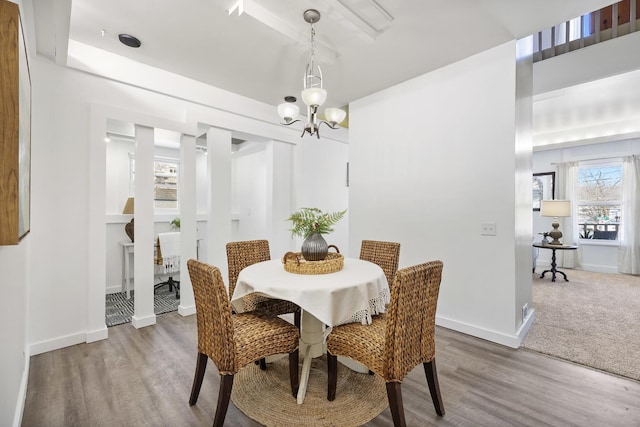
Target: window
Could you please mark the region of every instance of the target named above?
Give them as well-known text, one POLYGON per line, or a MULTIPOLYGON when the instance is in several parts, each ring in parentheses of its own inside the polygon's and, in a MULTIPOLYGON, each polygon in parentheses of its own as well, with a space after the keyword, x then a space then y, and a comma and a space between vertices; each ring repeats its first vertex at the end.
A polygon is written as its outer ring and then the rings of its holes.
POLYGON ((586 162, 578 168, 577 199, 577 210, 580 238, 585 239, 608 240, 618 240, 622 223, 622 162, 601 163, 586 162))
MULTIPOLYGON (((179 160, 170 158, 156 157, 154 161, 154 209, 166 210, 169 209, 173 210, 178 208, 179 169, 179 160)), ((134 156, 130 154, 130 194, 135 194, 135 160, 134 156)))

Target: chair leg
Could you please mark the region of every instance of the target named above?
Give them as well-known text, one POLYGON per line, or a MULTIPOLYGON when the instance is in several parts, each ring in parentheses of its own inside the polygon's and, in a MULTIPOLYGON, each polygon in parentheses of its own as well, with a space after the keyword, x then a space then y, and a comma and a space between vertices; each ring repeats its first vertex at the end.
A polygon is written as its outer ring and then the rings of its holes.
POLYGON ((294 325, 299 329, 297 330, 301 330, 301 310, 298 310, 294 312, 294 325))
POLYGON ((260 369, 264 371, 265 370, 267 369, 266 363, 266 359, 265 358, 261 358, 259 361, 260 369))
POLYGON ((327 401, 334 401, 335 399, 337 383, 337 356, 332 355, 327 352, 326 354, 327 358, 328 378, 328 384, 327 401))
POLYGON ((299 376, 298 372, 299 366, 299 349, 297 349, 289 354, 289 362, 290 380, 292 392, 293 397, 296 398, 298 393, 299 385, 299 376))
POLYGON ((230 399, 233 383, 234 375, 220 375, 220 387, 216 411, 213 424, 213 427, 221 427, 223 426, 230 399))
POLYGON ((202 353, 198 353, 195 372, 189 403, 192 406, 196 404, 199 395, 207 364, 208 359, 207 355, 202 353))
POLYGON ((406 423, 404 413, 402 397, 401 386, 401 382, 387 382, 386 385, 387 395, 394 425, 394 427, 406 427, 406 423))
POLYGON ((444 416, 445 412, 443 402, 440 391, 436 368, 435 358, 429 362, 423 364, 430 392, 436 413, 440 416, 444 416))

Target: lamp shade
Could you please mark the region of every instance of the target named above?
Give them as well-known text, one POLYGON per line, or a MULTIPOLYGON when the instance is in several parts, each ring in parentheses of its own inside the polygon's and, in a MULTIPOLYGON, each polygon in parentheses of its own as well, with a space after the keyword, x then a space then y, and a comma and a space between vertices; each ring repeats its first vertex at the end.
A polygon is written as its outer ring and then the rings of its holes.
POLYGON ((313 88, 304 89, 301 93, 302 98, 304 102, 307 106, 316 107, 322 105, 326 101, 327 93, 323 88, 317 87, 311 87, 313 88))
POLYGON ((552 217, 567 217, 571 216, 571 202, 568 200, 543 200, 542 203, 540 213, 541 216, 552 217))
POLYGON ((296 104, 289 102, 286 102, 279 104, 277 109, 279 115, 286 123, 290 123, 291 121, 295 120, 299 113, 299 108, 296 104))
POLYGON ((344 110, 337 108, 326 108, 324 114, 327 121, 334 125, 340 123, 344 120, 346 116, 346 112, 344 110))
POLYGON ((129 197, 126 202, 123 210, 123 214, 133 214, 134 212, 134 199, 133 197, 129 197))

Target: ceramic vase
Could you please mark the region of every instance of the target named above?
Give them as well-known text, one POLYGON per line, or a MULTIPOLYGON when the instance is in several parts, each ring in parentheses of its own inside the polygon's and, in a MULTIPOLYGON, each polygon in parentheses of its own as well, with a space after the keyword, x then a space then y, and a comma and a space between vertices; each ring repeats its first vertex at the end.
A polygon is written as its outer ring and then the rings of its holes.
POLYGON ((328 251, 328 244, 320 233, 315 233, 305 239, 302 245, 301 250, 303 257, 308 261, 319 261, 324 260, 327 255, 328 251))
POLYGON ((131 240, 131 242, 134 242, 134 219, 131 219, 131 221, 125 225, 125 231, 127 235, 131 240))

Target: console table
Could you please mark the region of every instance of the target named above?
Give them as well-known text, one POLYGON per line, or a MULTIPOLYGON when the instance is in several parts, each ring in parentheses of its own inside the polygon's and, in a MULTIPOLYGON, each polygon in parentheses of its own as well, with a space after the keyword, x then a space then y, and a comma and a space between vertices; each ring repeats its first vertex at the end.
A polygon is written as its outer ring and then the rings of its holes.
POLYGON ((534 243, 533 247, 552 250, 551 266, 551 270, 546 270, 541 274, 540 278, 544 278, 545 274, 549 271, 552 275, 552 282, 556 282, 556 273, 560 274, 564 277, 565 281, 569 281, 565 273, 561 271, 557 270, 556 257, 556 250, 575 250, 579 247, 576 245, 555 245, 538 243, 534 243))
MULTIPOLYGON (((130 255, 134 253, 134 243, 129 241, 120 241, 119 243, 122 248, 122 290, 126 295, 126 299, 130 299, 131 286, 130 269, 130 255)), ((197 239, 196 244, 196 259, 199 259, 199 244, 201 239, 197 239)))

